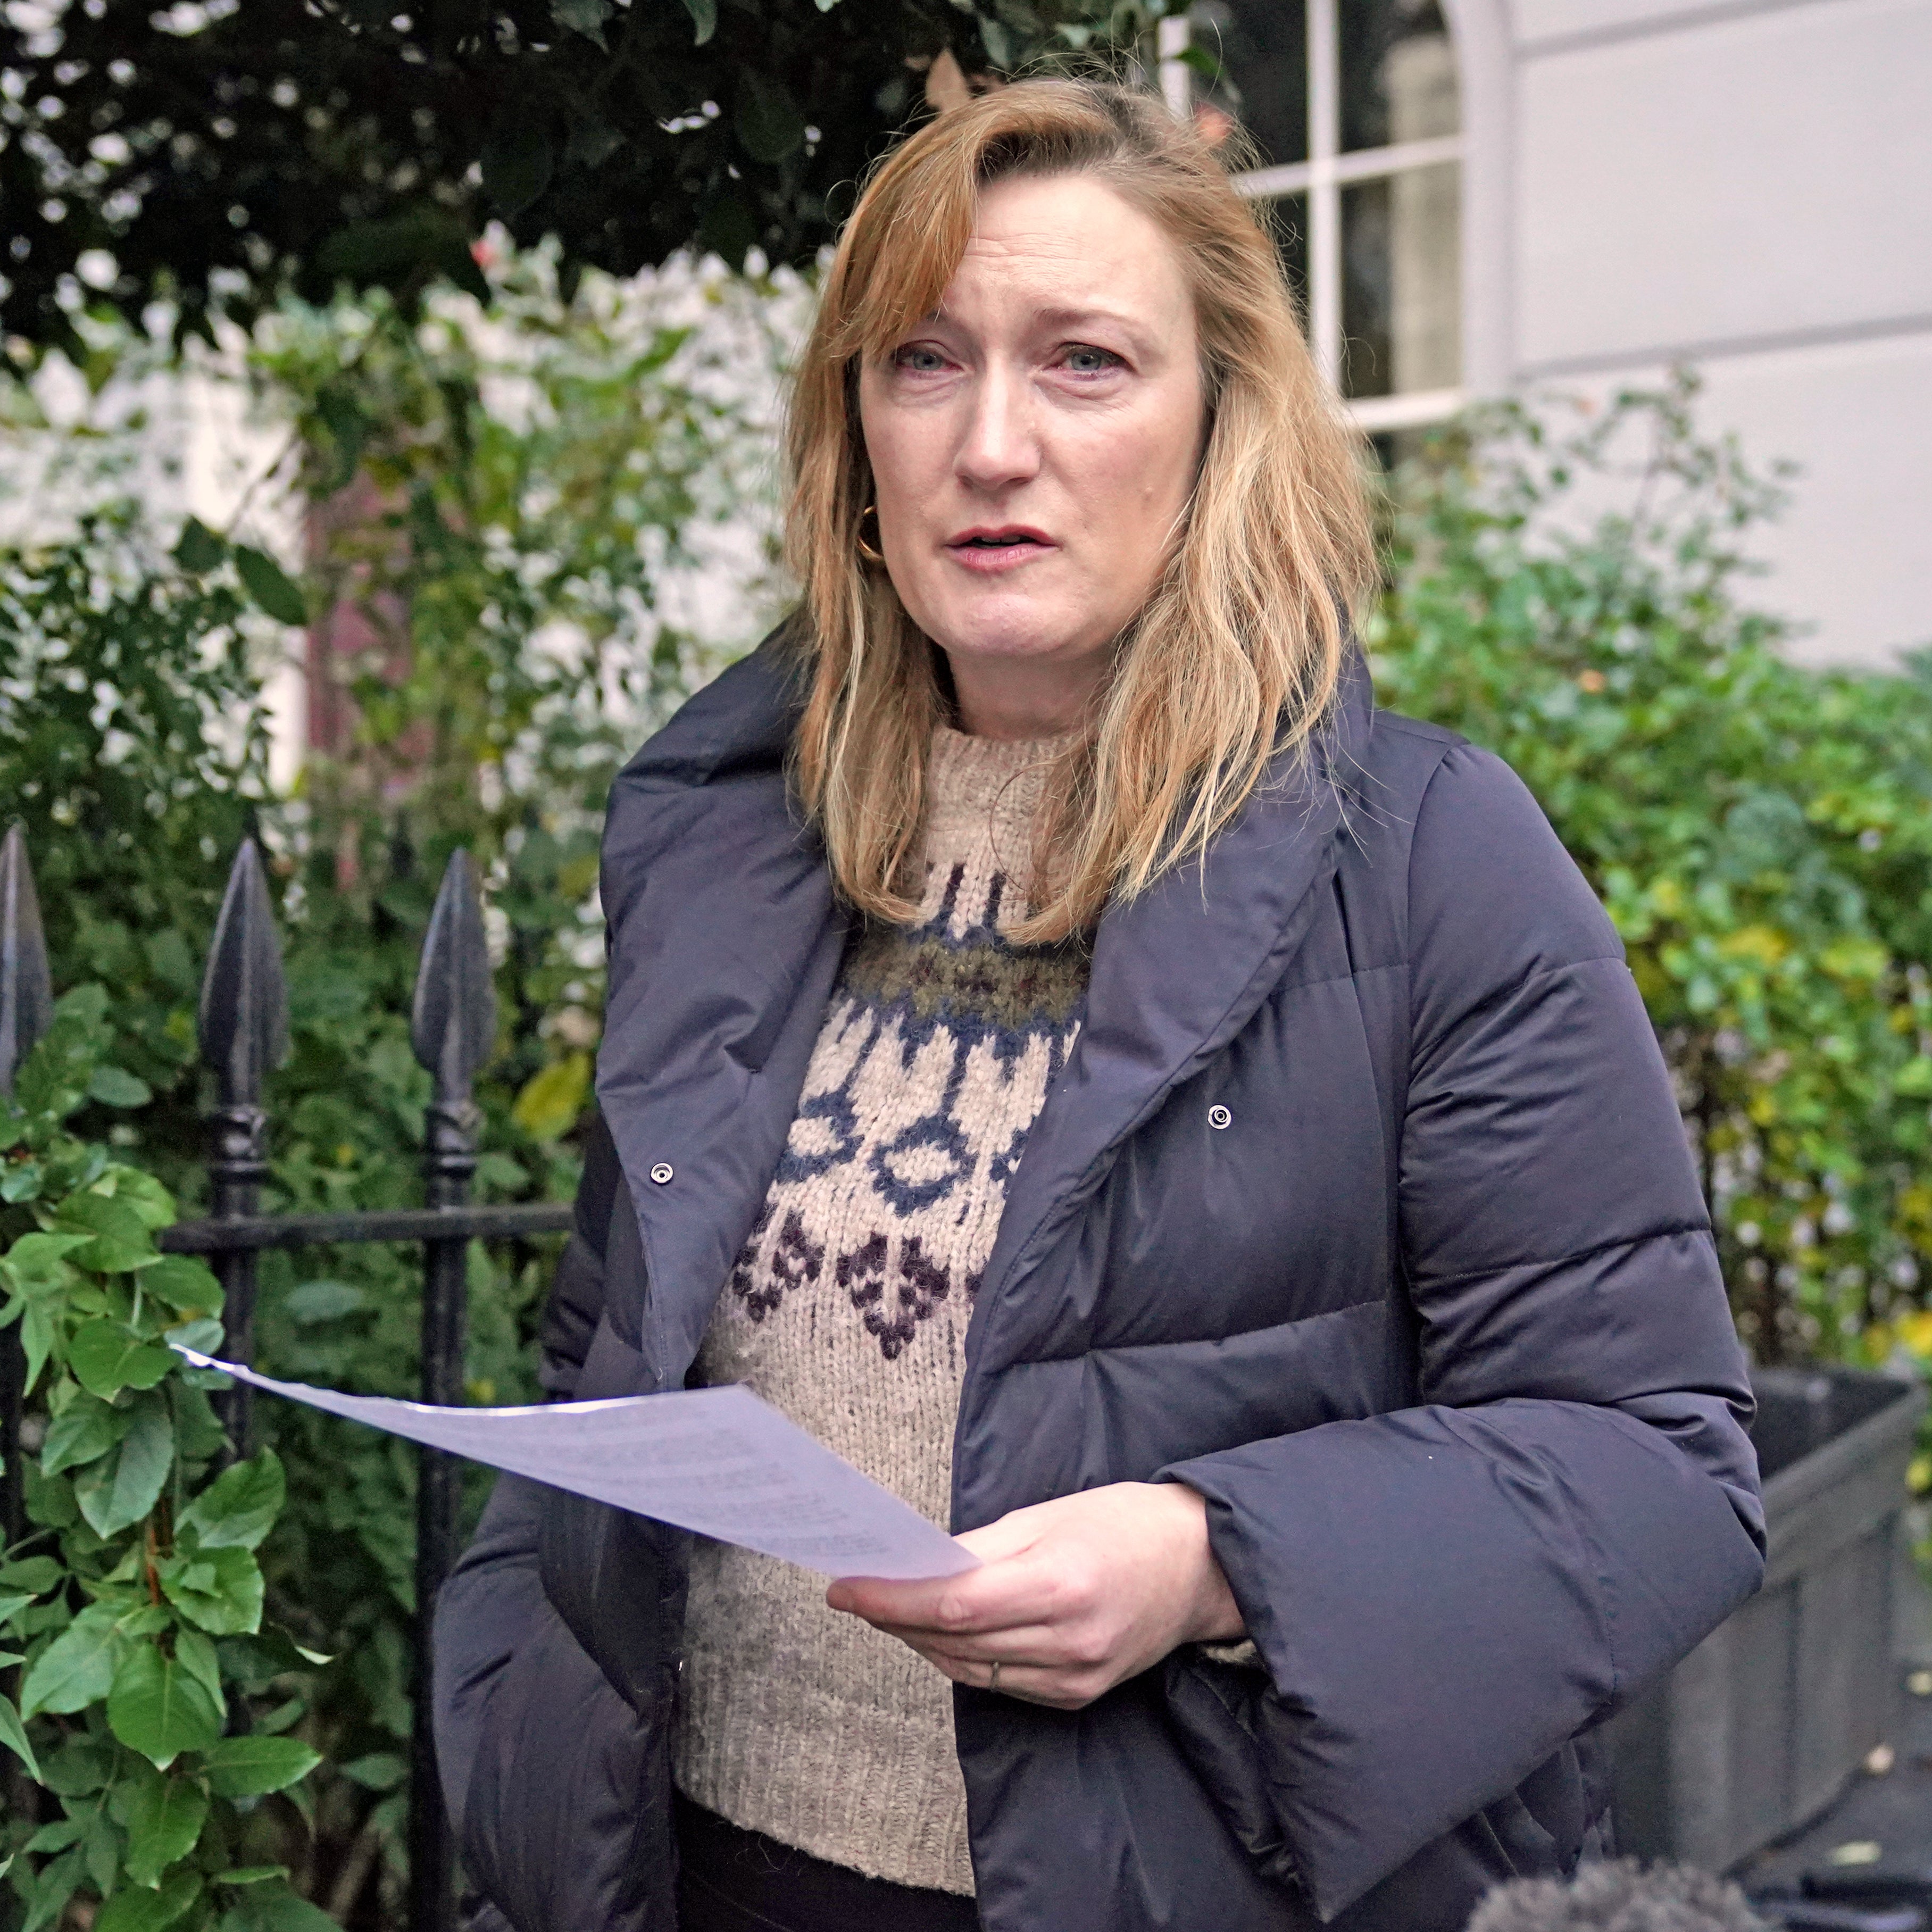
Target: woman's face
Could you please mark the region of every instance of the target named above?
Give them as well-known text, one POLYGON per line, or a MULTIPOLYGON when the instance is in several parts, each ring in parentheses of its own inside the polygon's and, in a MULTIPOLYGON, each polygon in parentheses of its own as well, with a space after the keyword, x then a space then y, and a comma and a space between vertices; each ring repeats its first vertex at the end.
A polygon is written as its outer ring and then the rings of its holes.
POLYGON ((1194 308, 1177 250, 1153 221, 1095 178, 1079 175, 998 182, 982 194, 974 235, 938 310, 860 375, 860 419, 874 483, 880 543, 893 586, 914 622, 947 654, 965 730, 999 738, 1032 737, 1072 728, 1106 677, 1110 645, 1149 597, 1166 560, 1192 484, 1204 433, 1204 407, 1194 308))

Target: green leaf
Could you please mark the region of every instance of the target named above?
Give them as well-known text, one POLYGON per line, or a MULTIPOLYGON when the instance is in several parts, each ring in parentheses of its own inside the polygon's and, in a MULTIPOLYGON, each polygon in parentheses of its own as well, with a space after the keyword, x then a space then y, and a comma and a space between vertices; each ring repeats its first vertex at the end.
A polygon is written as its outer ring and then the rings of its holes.
POLYGON ((113 1733, 123 1744, 164 1771, 182 1752, 204 1750, 220 1736, 224 1713, 220 1699, 210 1695, 203 1673, 193 1669, 179 1652, 188 1635, 184 1633, 176 1657, 169 1658, 152 1641, 138 1643, 116 1672, 106 1705, 108 1720, 113 1733))
POLYGON ((12 1204, 38 1197, 44 1178, 44 1171, 38 1162, 28 1160, 6 1166, 0 1173, 0 1200, 12 1204))
POLYGON ((43 1864, 26 1894, 26 1912, 21 1932, 35 1932, 56 1921, 86 1875, 81 1854, 77 1848, 43 1864))
POLYGON ((82 1466, 106 1454, 123 1438, 132 1419, 131 1414, 84 1393, 77 1395, 49 1426, 41 1452, 42 1473, 50 1476, 68 1468, 82 1466))
POLYGON ((362 1308, 367 1298, 362 1288, 354 1284, 331 1280, 319 1280, 300 1284, 288 1293, 284 1304, 290 1318, 300 1325, 308 1325, 334 1319, 362 1308))
POLYGON ((214 1875, 213 1882, 232 1886, 248 1886, 278 1879, 286 1879, 289 1875, 289 1868, 280 1864, 233 1868, 214 1875))
POLYGON ((251 1634, 259 1628, 263 1601, 263 1579, 254 1557, 246 1548, 224 1547, 200 1550, 169 1558, 160 1570, 164 1593, 182 1614, 202 1628, 218 1635, 251 1634))
POLYGON ((551 15, 556 23, 592 41, 599 49, 608 52, 603 28, 610 12, 609 0, 551 0, 551 15))
POLYGON ((361 286, 404 286, 440 272, 487 304, 493 292, 471 254, 468 236, 446 213, 433 208, 405 214, 386 220, 356 224, 326 236, 315 250, 315 266, 323 275, 346 277, 361 286))
POLYGON ((100 1791, 110 1780, 117 1752, 110 1739, 74 1735, 57 1748, 47 1762, 40 1780, 48 1790, 64 1798, 80 1798, 100 1791))
POLYGON ((69 1365, 85 1388, 105 1401, 124 1388, 151 1389, 177 1366, 178 1358, 166 1346, 142 1340, 119 1322, 104 1318, 86 1322, 74 1334, 69 1349, 69 1365))
POLYGON ((87 1089, 91 1099, 112 1106, 126 1108, 145 1106, 152 1097, 152 1089, 141 1079, 118 1066, 103 1066, 95 1068, 87 1089))
POLYGON ((320 1754, 299 1740, 291 1738, 254 1735, 244 1737, 224 1738, 209 1748, 202 1760, 209 1788, 217 1796, 231 1798, 280 1791, 298 1782, 322 1761, 320 1754))
POLYGON ((1922 1054, 1906 1062, 1894 1078, 1893 1086, 1894 1093, 1905 1097, 1921 1098, 1932 1096, 1932 1058, 1922 1054))
MULTIPOLYGON (((354 394, 344 386, 332 384, 325 387, 316 399, 316 409, 328 442, 333 443, 334 460, 326 484, 331 492, 346 487, 356 475, 370 426, 354 394)), ((322 447, 322 439, 310 437, 312 445, 322 447)))
POLYGON ((166 1932, 190 1912, 202 1894, 203 1882, 200 1874, 190 1870, 170 1872, 154 1892, 136 1886, 119 1891, 109 1900, 94 1921, 94 1932, 166 1932))
POLYGON ((302 625, 308 622, 307 607, 300 589, 266 552, 250 545, 236 544, 232 550, 238 574, 250 597, 267 615, 286 625, 302 625))
POLYGON ((20 1328, 26 1362, 23 1394, 31 1394, 37 1385, 42 1368, 50 1357, 58 1336, 59 1324, 53 1310, 44 1301, 29 1301, 20 1328))
POLYGON ((60 1564, 52 1556, 40 1556, 0 1564, 0 1585, 38 1596, 46 1594, 61 1583, 65 1574, 60 1564))
POLYGON ((318 1908, 301 1898, 284 1881, 274 1880, 250 1886, 239 1894, 222 1923, 222 1932, 340 1932, 334 1922, 318 1908))
POLYGON ((788 158, 803 146, 806 122, 783 84, 748 69, 740 75, 734 125, 740 142, 754 160, 774 164, 788 158))
POLYGON ((182 1313, 209 1314, 220 1312, 224 1295, 218 1280, 206 1263, 194 1256, 168 1255, 155 1264, 141 1270, 140 1285, 143 1293, 154 1297, 182 1313))
POLYGON ((272 1449, 225 1470, 190 1503, 178 1520, 178 1532, 189 1532, 203 1551, 230 1547, 250 1551, 260 1545, 283 1508, 286 1492, 281 1462, 272 1449))
POLYGON ((0 1627, 4 1627, 19 1610, 32 1604, 34 1599, 32 1594, 22 1593, 0 1593, 0 1627))
POLYGON ((593 1071, 589 1053, 574 1052, 544 1067, 523 1086, 512 1108, 512 1118, 536 1139, 546 1142, 554 1141, 575 1126, 589 1099, 593 1071))
POLYGON ((20 1715, 10 1700, 0 1695, 0 1744, 6 1747, 24 1764, 31 1778, 37 1784, 40 1780, 40 1769, 26 1735, 20 1715))
POLYGON ((226 1702, 222 1688, 219 1654, 213 1641, 195 1630, 182 1629, 177 1635, 176 1654, 184 1666, 194 1676, 225 1716, 226 1702))
POLYGON ((88 1466, 74 1480, 74 1496, 83 1518, 98 1536, 108 1538, 146 1516, 154 1507, 173 1462, 173 1436, 164 1400, 152 1395, 136 1403, 129 1429, 120 1443, 107 1456, 88 1466))
POLYGON ((696 27, 693 45, 703 46, 712 38, 716 26, 716 0, 684 0, 684 4, 696 27))
POLYGON ((62 1232, 89 1233, 94 1238, 72 1250, 70 1258, 75 1265, 99 1272, 129 1272, 154 1262, 156 1255, 146 1220, 132 1201, 88 1191, 70 1196, 61 1204, 56 1216, 62 1232))
POLYGON ((20 1237, 0 1262, 0 1272, 19 1292, 30 1295, 57 1288, 70 1278, 67 1258, 87 1246, 93 1237, 87 1232, 71 1231, 60 1233, 33 1232, 20 1237))
POLYGON ((128 1646, 116 1626, 125 1604, 102 1601, 86 1607, 34 1662, 21 1688, 22 1714, 28 1718, 43 1711, 60 1714, 78 1711, 106 1696, 116 1668, 128 1646))
POLYGON ((374 1752, 340 1766, 344 1775, 365 1788, 378 1792, 390 1790, 400 1785, 407 1773, 407 1762, 397 1754, 374 1752))
POLYGON ((106 1178, 112 1182, 113 1197, 131 1208, 151 1232, 170 1226, 176 1218, 176 1208, 173 1196, 160 1181, 144 1171, 122 1166, 112 1168, 106 1178))
POLYGON ((196 1845, 208 1813, 208 1796, 198 1784, 182 1777, 157 1777, 146 1781, 136 1791, 126 1822, 129 1837, 125 1859, 128 1878, 136 1886, 154 1887, 163 1871, 188 1855, 196 1845))
POLYGON ((80 1516, 70 1478, 64 1475, 48 1478, 43 1475, 36 1461, 23 1458, 22 1474, 27 1516, 32 1524, 52 1529, 70 1529, 80 1522, 80 1516))
POLYGON ((242 1684, 251 1694, 264 1692, 275 1678, 287 1673, 302 1673, 334 1661, 331 1656, 300 1647, 284 1630, 270 1624, 254 1636, 226 1638, 219 1646, 223 1670, 228 1677, 242 1684))
POLYGON ((76 1817, 70 1816, 42 1827, 29 1838, 22 1849, 30 1853, 40 1856, 63 1851, 78 1841, 88 1828, 88 1818, 84 1815, 76 1817))
POLYGON ((172 1391, 177 1460, 184 1464, 203 1461, 220 1453, 226 1444, 226 1434, 207 1397, 200 1389, 187 1386, 179 1377, 172 1391))
POLYGON ((296 1696, 290 1697, 274 1709, 263 1714, 256 1720, 256 1734, 264 1736, 278 1736, 288 1732, 308 1714, 309 1706, 307 1699, 296 1696))
POLYGON ((104 1898, 112 1894, 122 1875, 122 1836, 103 1810, 97 1809, 89 1820, 80 1847, 88 1880, 104 1898))
POLYGON ((56 1003, 54 1023, 17 1070, 14 1096, 16 1105, 27 1114, 62 1120, 84 1100, 85 1070, 102 1053, 106 1043, 104 1020, 109 1002, 106 988, 96 983, 74 988, 56 1003))
POLYGON ((507 217, 519 214, 538 200, 549 184, 554 165, 554 152, 547 131, 539 121, 518 115, 500 123, 484 144, 479 158, 483 185, 500 212, 507 217))
POLYGON ((192 574, 202 574, 218 566, 226 555, 227 546, 224 540, 192 515, 187 519, 172 556, 182 568, 192 574))
MULTIPOLYGON (((202 1354, 213 1355, 218 1353, 225 1340, 225 1329, 221 1320, 208 1316, 176 1324, 165 1330, 164 1340, 172 1348, 187 1348, 202 1354)), ((182 1373, 202 1372, 183 1366, 182 1373)))

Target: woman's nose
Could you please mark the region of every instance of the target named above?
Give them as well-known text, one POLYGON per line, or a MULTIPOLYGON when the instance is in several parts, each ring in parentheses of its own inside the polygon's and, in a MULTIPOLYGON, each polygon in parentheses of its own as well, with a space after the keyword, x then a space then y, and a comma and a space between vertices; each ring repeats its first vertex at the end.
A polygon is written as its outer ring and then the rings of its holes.
POLYGON ((972 385, 956 466, 962 480, 980 490, 997 489, 1028 480, 1039 469, 1040 454, 1027 385, 1001 371, 988 370, 972 385))

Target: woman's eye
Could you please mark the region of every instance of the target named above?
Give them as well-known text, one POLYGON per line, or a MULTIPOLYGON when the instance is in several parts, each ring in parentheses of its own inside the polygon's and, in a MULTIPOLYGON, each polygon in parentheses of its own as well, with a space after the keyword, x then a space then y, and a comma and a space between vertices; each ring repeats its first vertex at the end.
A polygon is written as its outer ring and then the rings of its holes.
POLYGON ((896 351, 893 359, 895 366, 917 373, 932 373, 944 368, 944 358, 939 351, 928 346, 914 344, 904 346, 896 351))
POLYGON ((1064 365, 1076 374, 1099 374, 1121 364, 1122 358, 1112 352, 1088 345, 1073 345, 1064 352, 1064 365))

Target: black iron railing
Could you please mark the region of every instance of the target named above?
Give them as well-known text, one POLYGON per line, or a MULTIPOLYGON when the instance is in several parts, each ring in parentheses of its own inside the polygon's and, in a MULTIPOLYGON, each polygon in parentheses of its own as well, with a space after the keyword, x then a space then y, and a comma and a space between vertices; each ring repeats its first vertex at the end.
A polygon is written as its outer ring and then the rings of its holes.
MULTIPOLYGON (((466 1324, 465 1251, 472 1239, 523 1238, 567 1230, 572 1211, 566 1204, 473 1205, 467 1198, 477 1160, 473 1082, 494 1041, 495 1004, 480 892, 468 854, 452 854, 435 902, 414 988, 411 1036, 415 1055, 434 1079, 423 1149, 425 1207, 419 1210, 266 1215, 260 1213, 270 1121, 264 1102, 266 1077, 288 1052, 287 1006, 280 947, 260 856, 253 840, 244 842, 232 868, 202 984, 198 1029, 202 1057, 218 1080, 208 1164, 211 1215, 165 1229, 157 1238, 164 1251, 205 1255, 224 1286, 226 1358, 252 1365, 258 1256, 262 1250, 362 1242, 421 1242, 424 1252, 420 1396, 426 1402, 449 1406, 461 1400, 466 1324)), ((438 1450, 418 1450, 415 1672, 409 1838, 410 1932, 451 1932, 456 1922, 453 1848, 438 1784, 429 1714, 430 1621, 436 1594, 456 1559, 460 1466, 438 1450)), ((51 1018, 51 976, 24 839, 16 824, 0 845, 0 1090, 51 1018)), ((0 1418, 7 1486, 0 1502, 9 1544, 23 1533, 19 1447, 23 1365, 16 1328, 0 1335, 0 1418)), ((221 1398, 222 1415, 235 1454, 246 1456, 253 1444, 253 1391, 238 1383, 221 1398)))

